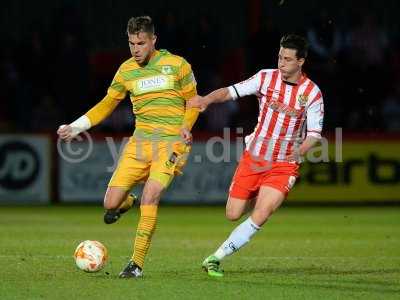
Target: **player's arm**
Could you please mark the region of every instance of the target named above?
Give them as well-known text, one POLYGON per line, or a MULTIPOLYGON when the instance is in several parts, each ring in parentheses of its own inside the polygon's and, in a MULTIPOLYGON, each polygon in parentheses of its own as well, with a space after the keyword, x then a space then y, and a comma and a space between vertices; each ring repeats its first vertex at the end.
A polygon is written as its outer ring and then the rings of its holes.
POLYGON ((260 72, 255 75, 247 80, 233 85, 228 87, 221 88, 213 91, 207 95, 203 97, 198 95, 189 100, 188 107, 196 107, 200 109, 200 111, 204 111, 210 104, 215 103, 222 103, 231 100, 235 100, 239 98, 244 96, 257 94, 259 87, 259 81, 260 72))
POLYGON ((321 138, 317 138, 313 136, 307 136, 306 138, 301 144, 298 150, 299 156, 303 156, 319 142, 321 138))
POLYGON ((120 102, 119 100, 112 98, 107 94, 103 99, 92 108, 85 114, 73 122, 67 125, 65 124, 60 126, 57 132, 62 139, 67 140, 71 140, 82 132, 83 132, 98 124, 111 114, 112 112, 120 102))
POLYGON ((224 87, 213 91, 204 97, 198 96, 190 100, 190 105, 192 105, 195 107, 199 107, 201 111, 204 111, 208 106, 209 105, 213 103, 222 103, 233 99, 230 92, 228 87, 224 87))
POLYGON ((307 117, 306 124, 307 132, 306 137, 299 147, 298 152, 299 156, 303 156, 321 140, 321 135, 323 124, 324 112, 324 108, 323 99, 320 91, 315 98, 309 106, 307 110, 307 117))
MULTIPOLYGON (((197 91, 196 86, 197 84, 193 72, 189 63, 184 59, 180 71, 180 76, 179 83, 181 87, 181 91, 184 99, 187 101, 193 97, 197 95, 197 91)), ((181 130, 181 135, 184 141, 188 144, 192 142, 192 136, 190 132, 194 125, 198 117, 199 113, 199 108, 190 108, 186 107, 183 119, 183 122, 181 130)))
POLYGON ((121 100, 125 98, 127 92, 125 88, 124 81, 118 70, 107 92, 107 95, 98 103, 85 114, 70 124, 65 124, 60 126, 57 133, 61 138, 68 141, 72 139, 81 133, 100 123, 112 113, 120 102, 121 100))

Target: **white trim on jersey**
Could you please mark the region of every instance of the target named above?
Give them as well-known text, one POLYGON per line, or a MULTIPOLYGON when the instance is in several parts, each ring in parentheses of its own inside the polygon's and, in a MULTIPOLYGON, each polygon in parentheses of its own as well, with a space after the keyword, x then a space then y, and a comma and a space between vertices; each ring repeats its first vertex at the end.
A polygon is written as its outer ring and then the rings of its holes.
POLYGON ((321 138, 321 133, 323 125, 324 109, 324 107, 322 95, 318 94, 319 92, 318 90, 317 93, 316 97, 314 97, 313 101, 309 106, 307 110, 307 132, 306 136, 312 136, 319 139, 321 138))
POLYGON ((267 73, 271 71, 270 69, 266 69, 260 71, 248 79, 228 87, 229 93, 233 100, 235 100, 238 98, 251 95, 257 95, 258 97, 258 93, 263 90, 262 89, 265 85, 263 84, 262 79, 267 73))
POLYGON ((228 90, 230 95, 233 101, 234 100, 235 100, 239 98, 240 96, 234 86, 234 85, 230 86, 229 85, 228 90))

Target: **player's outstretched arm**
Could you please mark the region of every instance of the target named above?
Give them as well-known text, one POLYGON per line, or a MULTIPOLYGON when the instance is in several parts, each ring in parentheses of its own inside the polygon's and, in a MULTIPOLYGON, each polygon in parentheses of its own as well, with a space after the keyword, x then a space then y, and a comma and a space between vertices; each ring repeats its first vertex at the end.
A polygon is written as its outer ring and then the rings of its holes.
POLYGON ((208 106, 209 105, 213 103, 221 103, 229 100, 232 99, 231 95, 228 88, 221 88, 216 90, 203 97, 198 95, 191 98, 188 102, 188 108, 198 108, 201 110, 199 111, 204 111, 208 106))
POLYGON ((116 107, 119 104, 120 100, 112 98, 108 94, 104 98, 85 114, 70 124, 63 124, 58 128, 57 133, 61 139, 68 141, 72 140, 74 138, 81 133, 85 131, 98 124, 111 114, 111 113, 116 107))
POLYGON ((306 138, 301 144, 298 150, 300 156, 303 156, 319 142, 322 139, 314 136, 307 136, 306 138))
POLYGON ((292 161, 301 162, 303 157, 307 154, 307 152, 313 148, 313 147, 322 139, 314 136, 307 136, 305 140, 301 143, 299 147, 295 149, 294 150, 292 154, 288 156, 288 161, 292 161))

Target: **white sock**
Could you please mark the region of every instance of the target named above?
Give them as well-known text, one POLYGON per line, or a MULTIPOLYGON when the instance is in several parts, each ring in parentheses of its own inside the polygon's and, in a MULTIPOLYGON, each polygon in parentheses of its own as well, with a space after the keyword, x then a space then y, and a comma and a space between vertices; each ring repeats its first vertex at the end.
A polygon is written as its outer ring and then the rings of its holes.
POLYGON ((238 251, 242 247, 249 242, 250 238, 261 228, 253 222, 250 217, 234 229, 228 238, 218 249, 214 254, 217 259, 222 260, 226 256, 230 255, 234 252, 238 251))

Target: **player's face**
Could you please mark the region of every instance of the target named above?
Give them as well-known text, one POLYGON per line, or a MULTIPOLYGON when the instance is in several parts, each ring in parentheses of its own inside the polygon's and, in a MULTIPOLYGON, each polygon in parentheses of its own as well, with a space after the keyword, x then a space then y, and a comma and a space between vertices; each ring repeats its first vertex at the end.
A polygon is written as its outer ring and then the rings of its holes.
POLYGON ((156 36, 145 32, 140 32, 137 34, 128 34, 128 38, 130 51, 136 62, 140 65, 146 64, 149 60, 151 55, 155 48, 156 36))
POLYGON ((296 55, 296 50, 294 49, 285 48, 281 47, 279 52, 278 59, 278 67, 282 74, 283 78, 288 78, 294 75, 299 72, 300 72, 301 68, 304 63, 304 58, 302 58, 298 59, 296 55))

